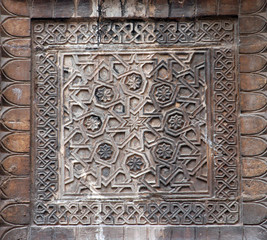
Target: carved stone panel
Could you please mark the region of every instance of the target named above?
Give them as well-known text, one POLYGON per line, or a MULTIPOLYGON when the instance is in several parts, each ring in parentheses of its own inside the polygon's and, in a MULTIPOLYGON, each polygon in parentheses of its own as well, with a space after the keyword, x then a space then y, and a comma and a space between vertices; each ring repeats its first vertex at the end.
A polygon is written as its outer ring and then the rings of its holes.
POLYGON ((237 93, 235 20, 200 20, 199 21, 167 22, 142 21, 122 22, 115 21, 99 22, 44 22, 36 21, 33 25, 33 48, 35 52, 33 71, 35 98, 34 112, 35 144, 34 158, 35 164, 35 206, 33 219, 35 224, 227 224, 239 224, 239 184, 237 124, 237 93))

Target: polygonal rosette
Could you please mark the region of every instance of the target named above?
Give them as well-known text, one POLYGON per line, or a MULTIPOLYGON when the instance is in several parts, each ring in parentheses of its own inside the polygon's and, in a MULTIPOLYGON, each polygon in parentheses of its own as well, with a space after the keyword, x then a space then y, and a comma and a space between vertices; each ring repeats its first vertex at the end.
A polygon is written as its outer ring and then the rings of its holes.
POLYGON ((134 153, 132 152, 125 155, 124 164, 125 165, 124 168, 127 169, 127 170, 131 176, 135 178, 140 176, 149 171, 149 167, 150 165, 148 160, 145 154, 141 153, 134 153))
POLYGON ((155 161, 159 162, 158 161, 164 164, 167 163, 172 163, 175 161, 175 157, 176 146, 174 142, 174 141, 171 140, 166 138, 162 138, 158 140, 157 144, 153 147, 152 154, 155 160, 155 161))
POLYGON ((91 160, 95 159, 94 160, 95 162, 100 164, 101 165, 110 165, 114 163, 115 163, 119 153, 117 146, 112 141, 108 140, 104 139, 106 140, 101 140, 97 141, 95 145, 91 155, 91 160))
POLYGON ((98 73, 95 77, 95 81, 96 80, 100 82, 109 83, 113 82, 113 78, 112 73, 110 70, 108 65, 103 63, 102 63, 99 69, 98 73))
POLYGON ((166 113, 164 120, 164 128, 166 133, 172 136, 178 137, 177 136, 181 133, 181 129, 183 129, 187 122, 187 120, 183 112, 179 109, 174 109, 166 113))
POLYGON ((118 93, 116 87, 115 87, 111 85, 98 85, 96 86, 95 86, 93 91, 94 95, 94 101, 95 105, 100 107, 103 108, 108 108, 113 105, 117 98, 118 100, 118 93))
POLYGON ((150 96, 153 102, 161 107, 164 107, 169 106, 175 102, 175 87, 173 84, 163 82, 165 83, 158 83, 153 85, 150 92, 150 96))
POLYGON ((124 92, 129 94, 132 95, 140 94, 144 92, 146 88, 147 82, 146 78, 143 72, 139 72, 135 70, 133 70, 123 74, 119 77, 117 78, 121 80, 121 86, 124 92))
POLYGON ((71 167, 74 170, 70 171, 74 173, 74 177, 78 179, 84 176, 85 175, 85 171, 86 167, 87 167, 85 163, 81 161, 78 161, 70 159, 71 167))
POLYGON ((87 134, 91 137, 96 137, 104 133, 104 131, 106 124, 107 121, 104 116, 103 113, 94 112, 90 112, 81 119, 81 123, 87 134))

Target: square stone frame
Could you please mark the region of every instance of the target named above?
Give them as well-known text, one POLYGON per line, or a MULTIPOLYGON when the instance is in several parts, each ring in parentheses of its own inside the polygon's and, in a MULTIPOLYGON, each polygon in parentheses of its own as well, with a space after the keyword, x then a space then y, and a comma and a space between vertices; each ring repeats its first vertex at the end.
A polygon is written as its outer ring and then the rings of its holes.
POLYGON ((32 120, 34 135, 33 156, 35 167, 35 177, 36 191, 33 215, 34 223, 38 225, 49 224, 82 224, 86 225, 105 224, 109 225, 134 224, 153 224, 157 225, 168 224, 180 225, 197 224, 240 224, 239 209, 239 167, 237 114, 238 110, 236 100, 237 96, 236 45, 237 28, 235 19, 219 20, 200 19, 193 21, 178 20, 174 21, 130 21, 104 21, 99 23, 95 21, 68 22, 42 21, 33 22, 32 30, 33 38, 32 42, 34 59, 33 64, 33 90, 34 102, 32 116, 36 117, 32 120), (208 85, 209 90, 206 97, 214 96, 207 111, 211 113, 213 120, 208 127, 212 129, 214 139, 206 142, 212 142, 214 169, 208 169, 213 177, 210 181, 214 183, 214 189, 209 190, 215 194, 210 197, 201 197, 190 199, 192 196, 177 197, 164 195, 160 198, 149 200, 144 197, 138 200, 133 199, 123 200, 108 199, 104 200, 96 199, 79 200, 75 197, 69 200, 64 200, 56 197, 62 183, 59 176, 59 169, 65 167, 60 164, 59 157, 60 135, 59 130, 62 123, 59 117, 62 113, 60 105, 63 96, 60 96, 60 89, 62 78, 58 64, 60 52, 77 49, 87 51, 97 48, 101 51, 106 46, 116 45, 123 48, 128 47, 145 49, 153 47, 159 51, 167 47, 179 47, 181 52, 187 47, 201 50, 201 47, 211 50, 210 77, 213 83, 208 85), (169 36, 170 32, 174 35, 169 36))
POLYGON ((266 125, 266 73, 265 69, 266 65, 266 1, 252 2, 248 0, 233 1, 194 1, 195 5, 191 3, 182 6, 178 4, 170 8, 169 3, 145 5, 143 10, 121 11, 120 3, 115 7, 106 0, 103 6, 93 3, 93 12, 87 12, 84 2, 72 8, 72 1, 54 4, 52 1, 43 5, 42 1, 36 1, 32 3, 25 1, 2 1, 1 3, 2 20, 1 25, 1 78, 2 100, 1 115, 3 119, 1 133, 1 154, 2 174, 5 181, 4 188, 0 188, 4 197, 0 210, 4 226, 1 236, 4 240, 19 236, 25 239, 52 239, 53 235, 60 238, 81 239, 89 234, 93 237, 97 235, 111 237, 110 228, 101 228, 102 232, 97 232, 92 228, 85 228, 78 230, 74 228, 44 227, 29 227, 31 220, 30 200, 29 139, 30 133, 29 128, 30 84, 31 59, 29 39, 30 35, 30 21, 34 18, 40 18, 99 17, 132 18, 130 17, 145 18, 151 17, 158 18, 216 16, 238 16, 238 23, 240 43, 239 48, 239 82, 240 96, 237 100, 240 105, 239 122, 240 122, 242 178, 241 197, 241 212, 242 226, 229 226, 212 228, 206 227, 165 227, 151 228, 120 227, 112 228, 117 240, 135 235, 155 238, 162 236, 167 238, 178 237, 185 239, 205 239, 212 236, 218 239, 225 237, 239 239, 266 239, 266 204, 264 200, 266 193, 266 137, 265 133, 266 125), (23 98, 18 101, 15 97, 18 91, 22 93, 23 98), (13 71, 14 67, 23 70, 18 73, 13 71), (97 8, 102 7, 102 11, 97 8), (11 41, 19 40, 15 43, 11 41), (10 164, 15 167, 11 168, 10 164))

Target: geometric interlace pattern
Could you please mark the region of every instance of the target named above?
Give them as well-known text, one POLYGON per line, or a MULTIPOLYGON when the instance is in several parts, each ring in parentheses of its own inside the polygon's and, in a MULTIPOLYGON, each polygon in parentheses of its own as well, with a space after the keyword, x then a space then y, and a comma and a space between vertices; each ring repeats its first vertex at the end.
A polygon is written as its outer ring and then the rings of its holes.
POLYGON ((205 67, 206 53, 202 51, 181 51, 177 50, 161 51, 134 51, 130 52, 99 52, 64 54, 63 61, 64 80, 62 88, 64 92, 63 118, 64 158, 64 192, 72 194, 100 194, 115 196, 130 193, 167 193, 171 194, 184 193, 201 193, 208 190, 208 175, 206 150, 207 132, 207 120, 205 91, 207 87, 205 67))
POLYGON ((235 44, 235 23, 231 20, 200 20, 196 21, 162 22, 146 21, 122 22, 114 21, 99 23, 93 21, 85 22, 59 22, 55 21, 37 22, 33 24, 33 48, 34 52, 33 71, 35 95, 33 110, 34 116, 35 141, 33 158, 35 162, 35 207, 33 218, 34 224, 117 224, 234 224, 239 223, 238 143, 237 134, 237 85, 235 48, 229 46, 235 44))

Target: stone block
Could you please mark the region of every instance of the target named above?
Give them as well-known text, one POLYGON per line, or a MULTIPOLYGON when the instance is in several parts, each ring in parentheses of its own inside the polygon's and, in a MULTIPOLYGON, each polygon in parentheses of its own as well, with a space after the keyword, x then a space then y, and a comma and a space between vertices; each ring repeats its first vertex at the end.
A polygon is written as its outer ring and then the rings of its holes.
POLYGON ((30 80, 30 74, 31 64, 30 60, 13 60, 9 62, 3 67, 3 69, 4 73, 10 78, 14 80, 23 81, 30 80))
POLYGON ((5 170, 10 173, 14 175, 28 175, 30 172, 30 160, 29 156, 25 155, 12 155, 10 156, 9 156, 2 161, 2 165, 4 169, 5 170))
POLYGON ((240 13, 243 14, 254 13, 258 11, 263 7, 266 2, 265 0, 241 0, 241 2, 240 13))
POLYGON ((263 139, 254 137, 242 137, 241 140, 241 154, 244 156, 250 156, 259 155, 266 151, 267 145, 266 143, 263 139))
POLYGON ((19 227, 21 228, 14 228, 5 233, 2 239, 3 240, 27 240, 28 238, 28 231, 27 227, 21 227, 23 228, 19 227))
POLYGON ((191 18, 195 16, 196 0, 174 0, 176 1, 171 1, 170 10, 169 16, 172 17, 178 18, 189 17, 191 18))
POLYGON ((259 133, 265 129, 267 124, 266 120, 262 117, 253 115, 248 115, 244 116, 241 116, 240 119, 240 130, 241 134, 247 135, 251 134, 255 134, 259 133))
POLYGON ((236 226, 238 227, 232 226, 224 226, 219 228, 220 234, 220 236, 219 240, 233 240, 231 239, 238 240, 244 240, 243 237, 243 227, 241 226, 236 226))
POLYGON ((100 3, 100 16, 103 17, 111 18, 122 17, 122 13, 121 2, 120 0, 101 0, 100 3))
POLYGON ((54 7, 54 0, 45 0, 47 1, 41 0, 33 0, 32 3, 32 13, 31 17, 36 18, 52 18, 53 11, 54 7))
POLYGON ((211 16, 216 15, 217 1, 215 0, 197 0, 196 11, 196 16, 211 16))
POLYGON ((245 17, 240 17, 239 24, 239 30, 241 34, 251 34, 259 32, 264 28, 266 24, 266 20, 262 17, 256 16, 243 16, 245 17))
POLYGON ((152 226, 147 228, 147 239, 152 240, 156 239, 159 240, 163 240, 167 239, 174 240, 195 239, 195 231, 194 227, 168 226, 161 226, 156 227, 152 226))
POLYGON ((4 97, 11 103, 19 105, 30 105, 30 85, 28 84, 13 84, 4 89, 3 94, 4 97))
POLYGON ((57 0, 55 1, 54 10, 54 17, 57 18, 68 18, 73 17, 75 16, 74 9, 74 1, 72 0, 57 0))
POLYGON ((148 13, 148 17, 165 18, 167 18, 169 15, 169 4, 168 0, 152 0, 149 4, 148 13))
POLYGON ((247 240, 266 240, 267 238, 267 233, 266 229, 259 226, 245 226, 244 229, 244 239, 247 240))
POLYGON ((220 228, 216 227, 196 227, 195 230, 195 239, 200 240, 219 240, 220 238, 220 228))
POLYGON ((243 221, 245 225, 255 225, 260 224, 266 220, 267 218, 267 208, 264 206, 260 204, 252 203, 244 203, 243 206, 243 221))
POLYGON ((14 39, 4 42, 3 47, 7 52, 14 56, 19 57, 29 57, 31 56, 31 52, 30 43, 31 45, 30 39, 14 39))
POLYGON ((6 135, 2 140, 3 145, 9 150, 15 152, 24 153, 28 153, 30 149, 30 137, 29 133, 11 133, 13 134, 6 135))
POLYGON ((265 76, 258 74, 251 74, 247 73, 245 74, 241 74, 239 75, 240 79, 240 84, 241 90, 246 91, 253 91, 258 90, 265 87, 267 82, 267 78, 265 76))
POLYGON ((219 0, 218 3, 218 15, 237 15, 239 10, 239 0, 219 0))
POLYGON ((78 3, 77 10, 77 14, 76 12, 77 17, 97 17, 98 15, 98 1, 96 0, 80 0, 78 3))
POLYGON ((28 108, 12 108, 3 113, 2 118, 4 126, 14 130, 30 130, 30 109, 28 108))
POLYGON ((20 37, 26 37, 30 36, 30 19, 26 18, 7 18, 2 24, 3 27, 7 33, 13 36, 20 37))
POLYGON ((140 1, 132 0, 126 0, 124 6, 122 13, 123 16, 126 17, 145 17, 146 15, 146 11, 147 3, 146 5, 147 0, 138 0, 140 1))
POLYGON ((256 111, 264 109, 267 103, 267 99, 265 95, 257 93, 241 93, 240 96, 240 103, 241 111, 245 112, 246 111, 256 111))
POLYGON ((25 16, 29 16, 29 10, 28 1, 26 0, 2 0, 2 3, 7 10, 12 13, 16 15, 25 16))
POLYGON ((12 199, 17 199, 20 201, 29 201, 30 195, 30 179, 28 178, 9 178, 8 180, 2 183, 1 187, 0 187, 3 192, 7 198, 12 199))
POLYGON ((242 73, 255 72, 260 70, 264 68, 266 64, 266 61, 262 56, 258 55, 240 55, 239 61, 240 65, 240 72, 242 73))
POLYGON ((124 239, 131 240, 144 239, 148 239, 147 232, 147 228, 149 228, 150 227, 142 226, 126 226, 124 230, 124 239))
POLYGON ((29 205, 27 204, 13 204, 6 206, 0 213, 0 214, 5 221, 12 224, 20 225, 24 225, 29 224, 30 220, 30 212, 29 205))
POLYGON ((246 178, 247 177, 255 177, 263 175, 266 171, 267 173, 267 162, 261 159, 255 158, 243 158, 242 161, 242 176, 246 178))
POLYGON ((240 43, 239 52, 242 53, 248 54, 261 52, 266 46, 266 42, 265 38, 261 35, 258 35, 254 34, 256 35, 245 36, 241 36, 240 39, 240 43))
POLYGON ((249 180, 243 180, 243 185, 242 183, 243 189, 243 190, 242 194, 245 200, 253 201, 264 198, 267 194, 267 183, 263 181, 259 180, 251 179, 247 179, 249 180))

